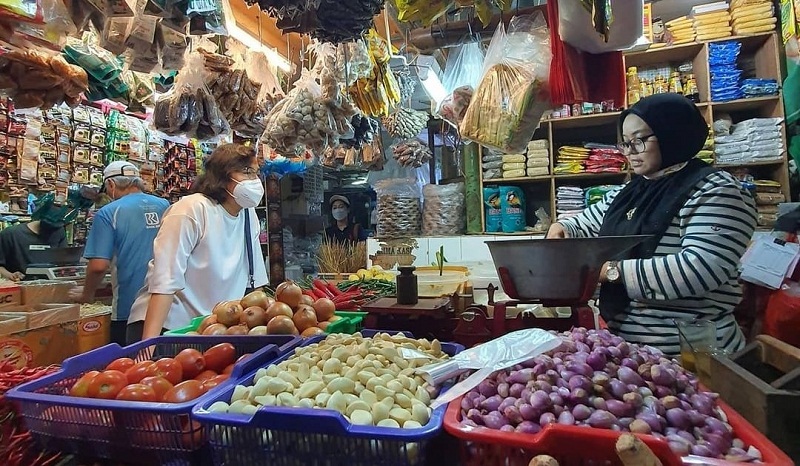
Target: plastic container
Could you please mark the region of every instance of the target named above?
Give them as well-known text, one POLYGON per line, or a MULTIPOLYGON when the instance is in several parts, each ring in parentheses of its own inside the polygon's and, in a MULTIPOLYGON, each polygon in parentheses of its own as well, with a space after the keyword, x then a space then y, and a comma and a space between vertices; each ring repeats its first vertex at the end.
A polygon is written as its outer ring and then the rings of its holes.
MULTIPOLYGON (((538 434, 509 433, 483 428, 461 426, 461 397, 448 404, 443 425, 446 431, 460 440, 459 445, 460 464, 467 466, 526 466, 535 455, 546 454, 552 456, 563 466, 608 465, 622 465, 615 451, 615 445, 620 433, 608 430, 576 426, 548 425, 538 434)), ((744 441, 746 445, 755 447, 763 454, 763 466, 794 466, 793 461, 724 402, 717 402, 726 414, 736 436, 744 441)), ((732 466, 743 464, 707 458, 691 457, 702 459, 702 464, 690 459, 683 460, 672 452, 666 442, 641 434, 641 439, 648 445, 664 466, 680 466, 684 464, 701 464, 711 466, 732 466)))
MULTIPOLYGON (((354 333, 361 329, 363 320, 367 313, 348 311, 336 311, 335 314, 343 318, 330 324, 326 329, 326 333, 354 333)), ((165 335, 185 335, 189 332, 196 331, 206 316, 199 316, 194 318, 189 326, 174 330, 165 333, 165 335)))
POLYGON ((419 297, 435 297, 450 296, 457 292, 462 285, 467 281, 467 273, 465 272, 444 270, 440 276, 439 270, 416 270, 418 286, 418 293, 419 297))
POLYGON ((7 392, 6 397, 19 403, 20 412, 30 433, 42 449, 67 452, 93 458, 103 458, 126 463, 135 458, 139 464, 203 464, 208 462, 207 438, 201 427, 190 420, 191 408, 205 397, 213 397, 233 384, 236 379, 267 364, 290 351, 302 342, 301 337, 277 336, 237 336, 235 345, 237 357, 247 353, 253 355, 236 365, 229 380, 195 400, 178 404, 121 401, 71 397, 67 394, 72 385, 89 370, 103 370, 109 362, 121 357, 129 357, 138 362, 147 359, 143 350, 154 346, 153 359, 174 356, 183 349, 194 348, 203 351, 217 344, 232 340, 224 336, 162 336, 125 347, 113 344, 65 360, 60 370, 50 375, 22 385, 7 392))
MULTIPOLYGON (((370 426, 358 426, 349 424, 340 413, 331 410, 276 407, 263 407, 253 416, 210 413, 206 410, 216 401, 230 401, 234 387, 230 386, 213 397, 207 397, 193 409, 192 418, 205 426, 214 454, 214 465, 272 465, 276 464, 297 465, 398 466, 424 464, 425 450, 431 439, 440 432, 446 406, 433 410, 430 421, 420 429, 381 428, 370 426)), ((452 355, 464 350, 463 346, 451 343, 442 343, 442 350, 452 355)), ((236 383, 250 386, 255 375, 255 370, 236 383)), ((302 347, 321 341, 322 337, 313 337, 306 340, 302 347)), ((363 330, 362 335, 371 336, 378 332, 373 330, 363 330)), ((279 362, 290 357, 286 355, 274 362, 279 362)))

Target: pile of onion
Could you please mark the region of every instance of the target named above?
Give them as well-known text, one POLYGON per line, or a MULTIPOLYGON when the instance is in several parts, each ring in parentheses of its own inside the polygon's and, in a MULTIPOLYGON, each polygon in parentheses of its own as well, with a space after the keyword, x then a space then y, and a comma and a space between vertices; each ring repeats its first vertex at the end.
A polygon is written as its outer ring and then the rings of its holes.
POLYGON ((303 294, 301 289, 295 282, 287 281, 278 286, 275 299, 271 298, 263 291, 257 290, 250 293, 240 300, 220 302, 216 305, 209 316, 204 319, 196 331, 187 334, 216 335, 260 335, 277 334, 300 335, 307 337, 322 334, 330 323, 340 319, 339 316, 334 315, 335 305, 330 299, 320 299, 315 301, 303 294))
POLYGON ((700 391, 696 377, 655 349, 631 344, 605 330, 589 330, 579 328, 559 335, 563 341, 559 348, 506 370, 495 372, 461 399, 462 424, 476 427, 485 427, 502 431, 535 434, 548 424, 577 425, 650 435, 665 440, 676 454, 721 458, 731 461, 749 461, 760 458, 760 453, 753 447, 746 451, 744 443, 735 437, 726 415, 716 404, 717 394, 700 391))

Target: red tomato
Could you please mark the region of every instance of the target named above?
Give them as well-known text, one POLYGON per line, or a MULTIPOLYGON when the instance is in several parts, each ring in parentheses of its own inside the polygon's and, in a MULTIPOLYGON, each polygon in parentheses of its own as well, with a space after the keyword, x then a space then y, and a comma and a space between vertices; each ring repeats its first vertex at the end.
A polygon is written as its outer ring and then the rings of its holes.
POLYGON ((223 370, 222 374, 225 374, 230 375, 232 372, 235 365, 236 364, 230 364, 223 370))
POLYGON ((165 377, 155 376, 145 377, 145 378, 141 380, 141 384, 148 386, 154 390, 156 397, 156 401, 162 401, 164 396, 174 385, 164 378, 165 377))
POLYGON ((152 361, 143 361, 136 364, 125 372, 129 383, 138 383, 144 378, 148 376, 147 372, 149 367, 155 363, 152 361))
POLYGON ((224 370, 225 367, 233 363, 236 359, 236 354, 235 347, 229 343, 221 343, 209 349, 203 354, 205 361, 205 365, 206 369, 214 371, 218 373, 224 370))
POLYGON ((148 376, 159 376, 163 377, 173 384, 179 384, 183 379, 183 374, 181 364, 174 359, 170 358, 165 358, 157 361, 147 369, 146 374, 148 376))
POLYGON ((196 399, 204 393, 204 390, 201 382, 196 380, 187 380, 176 385, 165 394, 163 401, 169 403, 182 403, 196 399))
POLYGON ((128 383, 128 379, 125 374, 119 371, 110 370, 102 372, 94 377, 89 384, 87 392, 88 396, 92 398, 107 399, 114 399, 117 395, 128 383))
POLYGON ((134 359, 128 358, 120 358, 113 361, 107 365, 105 370, 116 370, 125 373, 129 369, 135 365, 134 359))
POLYGON ((119 392, 116 397, 117 400, 134 401, 154 402, 158 401, 156 393, 152 387, 142 384, 132 384, 126 386, 121 390, 119 392))
POLYGON ((209 390, 216 387, 226 381, 230 376, 226 374, 222 374, 208 379, 203 382, 203 387, 205 391, 209 390))
POLYGON ((70 396, 81 397, 88 397, 88 388, 92 380, 101 372, 97 371, 89 371, 79 378, 76 382, 71 388, 69 392, 70 396))
POLYGON ((215 372, 210 370, 206 370, 196 376, 196 377, 193 379, 198 381, 203 382, 219 375, 215 372))
POLYGON ((187 348, 178 353, 174 359, 180 363, 183 371, 183 379, 193 379, 205 369, 205 361, 201 352, 195 349, 187 348))

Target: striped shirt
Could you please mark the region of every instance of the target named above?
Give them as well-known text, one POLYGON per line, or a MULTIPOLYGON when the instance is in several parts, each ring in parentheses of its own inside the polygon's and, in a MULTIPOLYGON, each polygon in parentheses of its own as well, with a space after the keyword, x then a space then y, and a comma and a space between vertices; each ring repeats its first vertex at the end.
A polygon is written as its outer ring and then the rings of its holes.
MULTIPOLYGON (((709 319, 716 323, 717 331, 717 346, 730 351, 740 350, 744 344, 744 337, 734 318, 734 307, 740 302, 742 294, 738 279, 738 268, 740 259, 746 250, 756 226, 756 212, 753 198, 731 174, 721 171, 709 175, 695 185, 688 199, 669 226, 651 258, 623 260, 619 265, 622 280, 632 301, 628 309, 620 313, 608 323, 610 329, 628 341, 653 346, 670 355, 676 355, 680 352, 678 332, 673 320, 709 319)), ((570 237, 598 237, 604 216, 616 195, 621 191, 621 187, 606 194, 603 200, 586 209, 578 216, 560 221, 570 237)))

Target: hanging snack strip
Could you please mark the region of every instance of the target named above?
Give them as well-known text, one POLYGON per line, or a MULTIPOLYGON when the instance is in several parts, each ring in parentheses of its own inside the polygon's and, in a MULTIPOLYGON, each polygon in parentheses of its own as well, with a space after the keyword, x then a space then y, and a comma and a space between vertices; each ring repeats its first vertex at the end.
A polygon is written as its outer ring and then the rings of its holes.
POLYGON ((80 103, 80 95, 88 89, 88 78, 86 73, 81 67, 70 65, 60 55, 50 56, 34 50, 12 51, 0 56, 0 90, 5 90, 14 101, 16 108, 43 108, 47 109, 62 103, 66 103, 73 107, 80 103))

